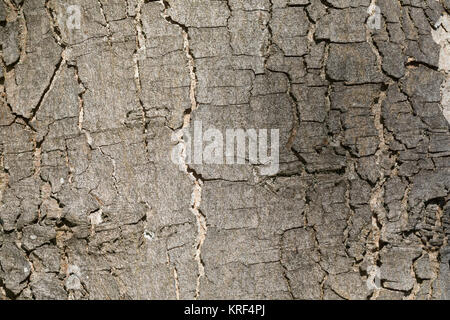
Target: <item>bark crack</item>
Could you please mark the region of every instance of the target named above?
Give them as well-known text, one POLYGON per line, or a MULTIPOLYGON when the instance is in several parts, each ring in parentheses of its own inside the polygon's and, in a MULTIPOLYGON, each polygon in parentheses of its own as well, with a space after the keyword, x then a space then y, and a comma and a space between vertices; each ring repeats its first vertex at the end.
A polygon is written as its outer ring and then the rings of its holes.
POLYGON ((200 284, 201 278, 205 276, 205 271, 204 264, 202 260, 202 247, 206 237, 207 231, 207 227, 206 216, 201 212, 200 207, 202 199, 202 187, 203 183, 198 174, 186 162, 186 145, 182 134, 190 127, 191 115, 197 108, 198 106, 196 99, 197 76, 195 70, 195 62, 194 57, 190 48, 190 41, 188 27, 180 23, 173 20, 167 12, 169 5, 166 0, 159 1, 163 7, 162 15, 165 20, 172 24, 179 26, 183 35, 183 46, 188 62, 188 66, 190 78, 190 89, 189 91, 191 106, 185 113, 183 124, 182 128, 178 132, 178 141, 182 146, 183 151, 180 168, 190 177, 188 178, 192 181, 193 187, 191 198, 190 209, 195 217, 197 226, 197 233, 196 242, 194 246, 195 250, 195 261, 197 262, 198 272, 195 295, 195 299, 198 299, 200 295, 200 284))

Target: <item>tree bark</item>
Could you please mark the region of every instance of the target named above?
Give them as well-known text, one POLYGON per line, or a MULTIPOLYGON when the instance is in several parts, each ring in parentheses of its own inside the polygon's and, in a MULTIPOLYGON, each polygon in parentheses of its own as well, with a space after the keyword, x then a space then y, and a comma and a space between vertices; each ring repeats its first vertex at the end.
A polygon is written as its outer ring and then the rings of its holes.
POLYGON ((219 0, 1 0, 0 5, 1 50, 0 111, 0 299, 450 299, 450 166, 450 81, 450 2, 446 0, 219 0), (272 132, 279 131, 279 147, 275 173, 264 174, 261 153, 251 162, 249 149, 240 159, 242 163, 208 163, 198 157, 206 154, 205 131, 216 128, 225 138, 227 129, 253 130, 260 142, 265 129, 274 147, 272 132), (202 124, 203 149, 194 148, 195 124, 202 124), (176 149, 183 151, 175 164, 172 158, 176 149))

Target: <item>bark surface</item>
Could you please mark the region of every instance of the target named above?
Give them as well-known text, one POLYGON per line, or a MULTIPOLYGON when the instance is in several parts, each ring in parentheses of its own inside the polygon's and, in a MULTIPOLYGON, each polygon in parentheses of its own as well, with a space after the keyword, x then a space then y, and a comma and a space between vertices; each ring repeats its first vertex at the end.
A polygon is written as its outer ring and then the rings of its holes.
POLYGON ((450 108, 450 0, 255 0, 1 0, 0 5, 1 70, 0 131, 0 299, 450 299, 450 137, 449 130, 450 108), (261 176, 256 165, 176 165, 170 159, 173 147, 185 140, 173 141, 174 131, 191 128, 194 121, 202 121, 203 128, 263 128, 280 130, 280 171, 274 176, 261 176), (380 9, 380 28, 373 28, 371 12, 374 4, 380 9), (77 7, 81 15, 77 26, 77 7))

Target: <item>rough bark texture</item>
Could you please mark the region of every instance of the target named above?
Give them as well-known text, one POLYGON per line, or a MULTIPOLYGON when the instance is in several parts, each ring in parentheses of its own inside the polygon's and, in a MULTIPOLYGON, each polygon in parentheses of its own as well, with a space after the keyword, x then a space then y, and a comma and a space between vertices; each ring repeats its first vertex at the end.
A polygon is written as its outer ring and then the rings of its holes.
POLYGON ((155 1, 133 0, 1 0, 0 7, 2 54, 0 125, 0 299, 209 299, 213 298, 304 299, 450 299, 450 165, 449 104, 450 1, 446 0, 376 0, 382 14, 381 29, 371 30, 367 24, 369 0, 175 0, 155 1), (280 170, 276 176, 261 176, 253 165, 227 166, 187 165, 180 169, 170 161, 173 132, 197 120, 216 128, 280 128, 280 170), (81 29, 67 28, 68 5, 81 7, 81 29), (379 269, 380 286, 372 290, 367 284, 379 269))

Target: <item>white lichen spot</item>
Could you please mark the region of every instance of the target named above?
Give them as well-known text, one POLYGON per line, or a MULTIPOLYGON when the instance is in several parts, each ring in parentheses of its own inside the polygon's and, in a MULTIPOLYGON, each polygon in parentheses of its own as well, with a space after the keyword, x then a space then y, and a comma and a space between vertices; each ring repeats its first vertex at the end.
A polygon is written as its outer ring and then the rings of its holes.
POLYGON ((101 224, 103 222, 102 217, 102 210, 98 210, 90 214, 89 217, 90 221, 93 226, 101 224))
POLYGON ((144 233, 144 238, 150 241, 154 239, 155 236, 153 232, 145 230, 144 233))

